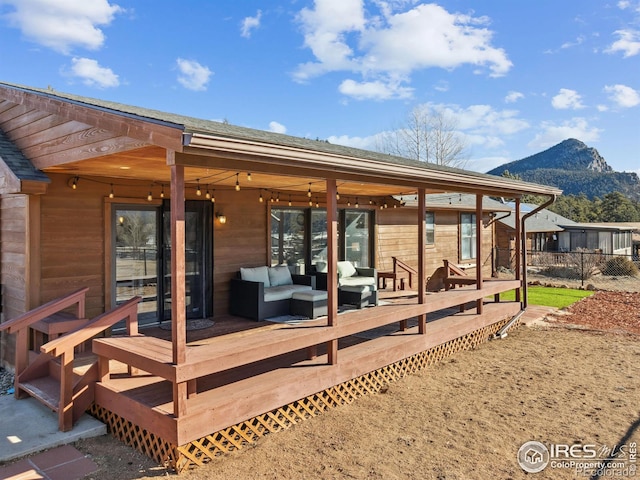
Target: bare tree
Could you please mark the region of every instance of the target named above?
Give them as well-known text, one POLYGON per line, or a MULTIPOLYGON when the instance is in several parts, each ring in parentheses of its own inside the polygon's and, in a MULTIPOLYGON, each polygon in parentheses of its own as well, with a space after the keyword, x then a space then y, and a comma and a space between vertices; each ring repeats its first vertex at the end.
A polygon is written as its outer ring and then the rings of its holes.
POLYGON ((405 124, 398 128, 380 135, 376 149, 381 152, 400 156, 430 163, 454 167, 463 168, 467 161, 466 154, 467 146, 465 140, 457 129, 457 124, 454 118, 441 109, 435 109, 427 105, 415 107, 408 115, 405 124))

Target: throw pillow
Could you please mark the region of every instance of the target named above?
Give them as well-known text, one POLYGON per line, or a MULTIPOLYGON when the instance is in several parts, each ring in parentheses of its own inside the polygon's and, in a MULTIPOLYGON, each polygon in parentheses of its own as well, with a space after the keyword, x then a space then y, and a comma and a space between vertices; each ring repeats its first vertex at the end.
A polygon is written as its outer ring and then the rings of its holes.
POLYGON ((265 289, 271 286, 268 272, 268 268, 265 266, 260 267, 246 268, 240 268, 241 278, 242 280, 258 282, 263 282, 265 289))

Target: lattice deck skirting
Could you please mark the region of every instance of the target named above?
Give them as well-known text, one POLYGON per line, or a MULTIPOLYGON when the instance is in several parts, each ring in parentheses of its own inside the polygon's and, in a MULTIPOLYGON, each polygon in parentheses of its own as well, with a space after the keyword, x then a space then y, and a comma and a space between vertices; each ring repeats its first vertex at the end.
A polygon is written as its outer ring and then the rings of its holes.
POLYGON ((405 376, 419 371, 460 351, 471 349, 486 341, 507 323, 509 318, 472 332, 387 366, 289 404, 181 446, 172 445, 155 435, 94 404, 88 412, 104 422, 116 438, 162 464, 174 469, 179 473, 192 467, 204 465, 215 456, 235 450, 256 442, 264 435, 286 429, 306 419, 314 417, 331 408, 352 402, 360 396, 370 393, 376 393, 384 386, 405 376))

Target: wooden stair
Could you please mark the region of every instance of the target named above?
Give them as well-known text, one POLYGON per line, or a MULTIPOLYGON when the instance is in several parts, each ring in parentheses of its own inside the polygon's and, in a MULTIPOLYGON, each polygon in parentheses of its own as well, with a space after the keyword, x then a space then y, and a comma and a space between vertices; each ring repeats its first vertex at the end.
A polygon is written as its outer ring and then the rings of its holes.
POLYGON ((0 325, 0 331, 16 334, 15 395, 17 399, 33 397, 58 414, 59 426, 60 431, 70 431, 74 424, 91 405, 94 401, 95 383, 100 380, 98 358, 90 352, 84 352, 84 344, 103 331, 123 319, 127 319, 127 329, 137 332, 137 307, 140 297, 135 297, 113 310, 91 320, 85 319, 85 295, 89 288, 83 288, 66 296, 57 299, 0 325), (36 333, 42 333, 48 341, 41 346, 36 333), (37 350, 30 350, 29 340, 31 336, 33 344, 37 350), (67 310, 75 306, 75 312, 71 313, 67 310))

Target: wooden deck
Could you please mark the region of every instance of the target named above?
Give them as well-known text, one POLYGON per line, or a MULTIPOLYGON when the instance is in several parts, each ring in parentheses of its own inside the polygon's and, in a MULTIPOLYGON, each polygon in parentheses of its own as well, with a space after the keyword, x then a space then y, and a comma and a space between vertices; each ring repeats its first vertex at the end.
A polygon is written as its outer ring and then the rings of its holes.
POLYGON ((172 350, 170 341, 143 335, 115 337, 93 340, 93 351, 104 359, 116 360, 142 371, 132 375, 104 375, 104 380, 96 385, 96 404, 175 445, 183 445, 246 420, 455 339, 515 315, 521 307, 516 302, 484 303, 481 315, 475 311, 459 312, 446 311, 444 317, 436 319, 436 312, 519 287, 518 281, 494 281, 485 283, 483 290, 467 287, 427 296, 425 303, 419 304, 416 298, 399 298, 387 304, 339 315, 337 325, 329 328, 325 317, 298 325, 267 324, 250 330, 188 342, 185 364, 172 364, 172 350), (424 333, 420 335, 418 325, 373 339, 370 329, 381 329, 387 333, 391 324, 415 318, 423 314, 429 315, 424 333), (324 347, 329 342, 336 339, 340 341, 337 364, 329 365, 324 347), (176 384, 188 383, 186 399, 176 395, 176 384))

